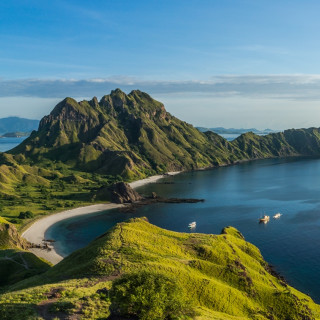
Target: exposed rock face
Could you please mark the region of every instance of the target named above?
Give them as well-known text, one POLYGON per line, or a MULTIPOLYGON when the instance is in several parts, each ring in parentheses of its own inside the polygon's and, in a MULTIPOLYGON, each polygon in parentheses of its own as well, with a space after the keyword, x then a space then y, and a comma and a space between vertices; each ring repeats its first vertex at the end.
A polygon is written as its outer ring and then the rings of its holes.
POLYGON ((13 248, 26 249, 29 247, 28 242, 21 238, 14 225, 7 223, 0 223, 0 248, 6 249, 9 248, 13 248))
POLYGON ((113 202, 122 204, 123 203, 130 203, 142 200, 142 197, 136 191, 131 188, 129 184, 123 182, 119 182, 110 187, 109 189, 111 193, 111 201, 113 202))

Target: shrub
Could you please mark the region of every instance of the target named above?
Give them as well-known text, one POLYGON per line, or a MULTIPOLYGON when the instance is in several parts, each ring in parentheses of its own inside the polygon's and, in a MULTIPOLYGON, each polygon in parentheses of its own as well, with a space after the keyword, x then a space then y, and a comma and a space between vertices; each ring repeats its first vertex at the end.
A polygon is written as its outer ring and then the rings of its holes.
POLYGON ((138 273, 125 275, 114 282, 110 294, 111 305, 109 310, 114 314, 120 316, 137 318, 143 320, 151 320, 174 319, 178 318, 192 312, 190 306, 187 301, 183 292, 174 279, 159 273, 143 271, 138 273))
POLYGON ((29 219, 34 217, 34 214, 30 211, 26 211, 24 212, 20 212, 20 213, 18 218, 21 219, 29 219))
POLYGON ((14 224, 19 224, 21 221, 19 219, 13 218, 14 219, 10 219, 10 222, 14 224))
POLYGON ((56 302, 52 304, 49 308, 49 312, 52 313, 58 313, 60 312, 68 314, 73 314, 73 310, 75 306, 74 305, 72 302, 65 301, 63 302, 56 302))

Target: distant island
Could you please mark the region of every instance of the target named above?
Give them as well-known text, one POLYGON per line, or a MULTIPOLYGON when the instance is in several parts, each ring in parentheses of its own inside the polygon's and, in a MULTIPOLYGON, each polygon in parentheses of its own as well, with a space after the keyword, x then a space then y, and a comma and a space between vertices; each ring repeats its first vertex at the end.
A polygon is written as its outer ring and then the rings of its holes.
POLYGON ((37 130, 39 125, 40 120, 35 120, 17 117, 7 117, 5 118, 0 118, 0 135, 4 135, 10 133, 29 133, 33 131, 33 130, 37 130))
POLYGON ((260 134, 264 135, 265 134, 273 133, 277 132, 279 132, 271 129, 269 129, 259 130, 255 128, 251 128, 247 129, 243 128, 236 129, 238 128, 232 128, 216 127, 212 128, 200 127, 196 127, 199 131, 204 132, 210 131, 214 132, 218 134, 242 134, 250 132, 252 132, 259 135, 260 134))
POLYGON ((30 136, 31 132, 10 132, 6 133, 0 136, 0 138, 17 138, 26 137, 30 136))

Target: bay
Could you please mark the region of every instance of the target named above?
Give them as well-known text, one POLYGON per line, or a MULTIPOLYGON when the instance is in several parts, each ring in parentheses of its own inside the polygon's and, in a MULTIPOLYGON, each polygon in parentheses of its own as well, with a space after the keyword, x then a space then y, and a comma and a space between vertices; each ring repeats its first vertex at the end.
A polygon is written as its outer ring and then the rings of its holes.
POLYGON ((92 240, 119 222, 126 220, 134 216, 146 216, 150 222, 160 227, 181 232, 189 232, 187 227, 189 222, 196 221, 198 226, 194 232, 217 234, 221 232, 222 228, 230 225, 236 227, 245 237, 249 241, 259 247, 265 259, 270 263, 296 288, 312 296, 315 301, 320 302, 320 182, 320 159, 291 159, 272 159, 248 162, 240 165, 218 168, 210 170, 189 172, 163 179, 158 183, 146 185, 137 189, 140 193, 148 195, 154 192, 163 197, 196 198, 203 198, 206 202, 191 204, 157 204, 143 207, 134 214, 119 213, 115 210, 66 220, 56 224, 48 230, 46 237, 57 240, 56 247, 58 252, 64 256, 86 245, 92 240), (267 225, 257 223, 258 219, 264 214, 273 215, 279 211, 283 214, 279 220, 271 219, 267 225))

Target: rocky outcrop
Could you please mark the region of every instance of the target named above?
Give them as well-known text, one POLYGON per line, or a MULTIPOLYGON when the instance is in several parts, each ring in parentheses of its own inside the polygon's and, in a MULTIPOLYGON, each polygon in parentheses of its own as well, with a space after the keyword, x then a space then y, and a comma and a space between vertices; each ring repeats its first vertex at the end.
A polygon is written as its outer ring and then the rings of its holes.
POLYGON ((123 182, 119 182, 109 187, 104 187, 99 190, 96 194, 96 199, 104 201, 109 201, 120 204, 129 203, 133 203, 142 200, 143 198, 141 195, 131 188, 129 184, 123 182))
POLYGON ((111 195, 111 201, 113 202, 122 204, 123 203, 130 203, 142 200, 142 198, 139 193, 132 189, 129 184, 122 182, 120 182, 113 185, 109 188, 111 195))
POLYGON ((1 223, 0 221, 0 248, 5 249, 13 248, 13 249, 17 248, 26 250, 29 246, 28 242, 22 238, 21 237, 13 224, 9 223, 1 223))

